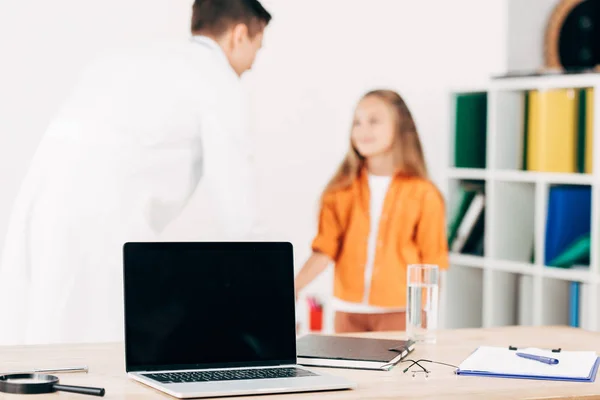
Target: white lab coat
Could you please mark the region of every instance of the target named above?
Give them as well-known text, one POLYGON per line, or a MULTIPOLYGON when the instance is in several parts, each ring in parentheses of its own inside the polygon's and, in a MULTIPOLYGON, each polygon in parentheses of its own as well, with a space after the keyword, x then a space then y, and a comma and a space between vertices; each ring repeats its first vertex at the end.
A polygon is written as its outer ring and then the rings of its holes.
MULTIPOLYGON (((200 182, 203 192, 210 195, 217 208, 213 211, 223 234, 217 239, 246 240, 251 238, 257 225, 245 100, 240 81, 217 44, 208 38, 196 37, 187 43, 154 45, 106 56, 86 70, 74 92, 44 135, 15 203, 0 264, 0 303, 3 309, 0 327, 0 344, 86 342, 123 340, 122 246, 125 242, 161 240, 161 232, 181 213, 200 182)), ((218 227, 197 226, 199 231, 218 227)))

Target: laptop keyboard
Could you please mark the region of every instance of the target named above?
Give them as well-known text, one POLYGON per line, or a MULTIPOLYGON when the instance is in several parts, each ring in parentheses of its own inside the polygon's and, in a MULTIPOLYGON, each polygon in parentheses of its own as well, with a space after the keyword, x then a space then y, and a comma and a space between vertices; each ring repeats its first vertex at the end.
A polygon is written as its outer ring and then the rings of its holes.
POLYGON ((144 376, 162 383, 188 383, 201 382, 222 381, 243 380, 262 379, 285 378, 292 378, 314 376, 317 375, 306 370, 295 368, 271 368, 269 369, 252 369, 230 370, 206 371, 194 371, 186 372, 166 373, 144 374, 144 376))

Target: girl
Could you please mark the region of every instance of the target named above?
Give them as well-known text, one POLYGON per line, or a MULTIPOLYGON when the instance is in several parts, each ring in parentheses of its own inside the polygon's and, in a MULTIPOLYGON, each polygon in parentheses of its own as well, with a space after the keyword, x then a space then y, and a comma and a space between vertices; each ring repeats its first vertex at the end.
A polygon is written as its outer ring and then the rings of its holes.
POLYGON ((448 257, 444 203, 440 193, 429 180, 419 137, 411 114, 402 98, 395 91, 377 90, 365 94, 356 108, 352 130, 350 150, 323 193, 317 234, 312 244, 313 253, 296 277, 296 288, 299 292, 325 270, 329 263, 334 262, 334 306, 336 310, 334 324, 336 332, 354 332, 396 330, 405 330, 406 283, 407 265, 416 263, 437 264, 442 270, 448 267, 448 257))

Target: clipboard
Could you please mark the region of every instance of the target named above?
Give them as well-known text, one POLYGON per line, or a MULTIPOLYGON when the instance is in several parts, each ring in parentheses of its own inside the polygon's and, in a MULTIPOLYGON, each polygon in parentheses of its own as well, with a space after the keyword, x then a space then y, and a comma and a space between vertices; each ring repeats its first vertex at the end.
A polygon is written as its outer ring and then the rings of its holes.
POLYGON ((559 367, 548 365, 534 361, 521 358, 515 355, 517 348, 512 346, 507 348, 480 346, 470 356, 461 363, 455 373, 458 375, 488 377, 521 379, 581 382, 594 382, 600 365, 600 358, 593 352, 564 352, 560 349, 541 349, 535 348, 519 349, 523 351, 537 352, 538 354, 561 358, 563 365, 559 363, 559 367), (573 373, 572 365, 577 365, 578 373, 573 373))

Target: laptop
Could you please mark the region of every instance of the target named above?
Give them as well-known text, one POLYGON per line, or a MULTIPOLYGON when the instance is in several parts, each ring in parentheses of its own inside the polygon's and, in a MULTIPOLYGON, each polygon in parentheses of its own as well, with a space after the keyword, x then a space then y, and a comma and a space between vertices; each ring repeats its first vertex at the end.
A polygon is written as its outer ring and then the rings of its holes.
POLYGON ((343 378, 316 372, 297 364, 293 254, 292 244, 286 243, 261 242, 257 243, 226 242, 212 243, 141 242, 124 244, 124 276, 125 348, 126 370, 129 377, 157 390, 178 398, 192 398, 352 389, 356 384, 343 378))

